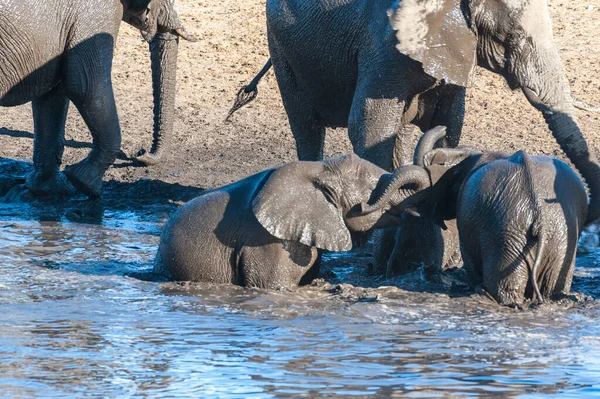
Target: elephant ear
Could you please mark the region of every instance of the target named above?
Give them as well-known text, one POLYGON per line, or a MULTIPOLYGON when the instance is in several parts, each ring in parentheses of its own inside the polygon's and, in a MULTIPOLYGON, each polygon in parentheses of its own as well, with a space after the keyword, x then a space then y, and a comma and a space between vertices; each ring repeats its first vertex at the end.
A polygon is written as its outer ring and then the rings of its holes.
POLYGON ((332 251, 349 251, 352 247, 352 242, 349 230, 345 224, 342 212, 325 194, 329 189, 319 179, 319 175, 324 172, 324 162, 313 162, 297 161, 285 165, 275 170, 260 191, 253 200, 252 207, 254 214, 261 225, 271 234, 280 239, 300 242, 306 245, 332 251))
POLYGON ((413 195, 403 201, 400 205, 407 213, 427 218, 433 221, 444 229, 447 229, 444 221, 456 218, 456 205, 461 186, 467 176, 482 155, 481 150, 471 147, 460 147, 458 148, 440 148, 427 152, 424 156, 425 169, 429 175, 432 186, 413 195))
POLYGON ((432 77, 449 83, 466 87, 471 83, 476 64, 476 55, 477 37, 466 17, 460 0, 396 0, 388 14, 391 27, 396 31, 396 36, 398 40, 397 49, 411 58, 422 63, 424 71, 432 77))
POLYGON ((447 169, 435 184, 410 196, 400 204, 400 208, 409 214, 429 219, 433 221, 445 230, 447 227, 444 221, 456 218, 455 217, 456 193, 453 189, 456 184, 457 175, 453 169, 457 166, 447 169))

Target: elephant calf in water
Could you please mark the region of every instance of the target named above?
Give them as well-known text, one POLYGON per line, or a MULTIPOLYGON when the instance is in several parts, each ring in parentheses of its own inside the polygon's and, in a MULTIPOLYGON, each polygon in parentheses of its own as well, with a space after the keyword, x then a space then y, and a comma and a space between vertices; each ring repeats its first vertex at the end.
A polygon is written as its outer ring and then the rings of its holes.
POLYGON ((346 251, 352 249, 353 236, 397 222, 398 218, 389 210, 415 191, 430 186, 430 179, 425 169, 411 165, 403 166, 390 173, 355 155, 350 155, 318 162, 298 161, 261 172, 229 185, 209 191, 182 206, 168 221, 162 233, 154 271, 166 275, 171 279, 234 284, 264 288, 287 287, 308 283, 319 274, 319 249, 334 251, 346 251), (363 213, 362 209, 376 203, 381 205, 384 197, 386 203, 375 212, 363 213))
POLYGON ((564 162, 548 156, 532 156, 520 151, 512 155, 490 152, 483 152, 470 148, 439 148, 424 154, 424 165, 449 168, 431 187, 412 196, 395 209, 406 209, 413 214, 431 218, 444 227, 444 220, 456 219, 464 265, 473 283, 482 285, 500 304, 518 306, 528 298, 544 299, 569 294, 572 279, 578 239, 586 221, 588 203, 584 185, 575 172, 564 162))

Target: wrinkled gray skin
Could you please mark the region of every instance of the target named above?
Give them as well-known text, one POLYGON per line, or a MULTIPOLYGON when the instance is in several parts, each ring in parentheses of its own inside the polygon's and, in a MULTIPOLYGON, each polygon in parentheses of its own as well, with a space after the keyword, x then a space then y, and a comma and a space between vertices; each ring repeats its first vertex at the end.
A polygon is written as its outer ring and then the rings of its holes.
POLYGON ((375 229, 397 223, 399 219, 387 211, 418 189, 430 186, 428 174, 421 168, 411 165, 400 167, 392 174, 354 155, 317 162, 298 161, 264 171, 227 186, 209 191, 182 206, 168 221, 162 233, 154 270, 175 280, 183 280, 233 284, 266 288, 287 287, 308 283, 319 274, 319 249, 334 251, 346 251, 352 248, 354 239, 375 229), (377 211, 363 213, 362 208, 368 208, 377 203, 377 211), (385 196, 385 205, 379 200, 385 196))
MULTIPOLYGON (((588 221, 595 221, 600 215, 600 169, 579 128, 569 87, 553 38, 547 0, 376 0, 267 0, 267 27, 271 59, 297 148, 300 160, 322 160, 325 127, 348 127, 349 137, 357 154, 385 169, 391 170, 394 146, 405 147, 410 141, 403 128, 411 122, 426 130, 437 125, 448 126, 448 135, 439 145, 453 147, 458 146, 464 119, 465 89, 472 81, 475 64, 504 76, 512 89, 521 88, 530 103, 542 113, 554 137, 586 181, 591 193, 588 221)), ((410 163, 410 158, 399 159, 400 164, 410 163)))
POLYGON ((421 268, 429 277, 436 278, 439 272, 462 266, 462 262, 458 232, 455 221, 447 221, 445 230, 427 220, 406 214, 399 228, 391 228, 374 232, 373 237, 374 254, 373 269, 375 274, 382 275, 387 278, 408 273, 421 268), (386 230, 391 230, 386 234, 382 234, 386 230))
POLYGON ((584 226, 588 211, 586 191, 583 184, 575 172, 561 160, 545 156, 532 156, 520 151, 511 156, 500 153, 474 153, 473 149, 436 149, 425 155, 425 165, 447 165, 448 171, 430 188, 414 195, 402 205, 416 211, 423 217, 431 218, 441 225, 447 220, 456 219, 464 265, 473 282, 481 285, 499 304, 517 306, 527 299, 543 300, 568 294, 572 280, 578 239, 584 226))
MULTIPOLYGON (((458 231, 453 220, 447 223, 448 228, 444 230, 430 220, 405 214, 400 227, 396 227, 378 230, 373 233, 373 267, 374 273, 391 277, 395 275, 401 275, 422 268, 428 276, 436 278, 436 274, 447 269, 462 265, 459 242, 458 231)), ((448 169, 437 165, 424 166, 423 161, 424 155, 433 149, 436 143, 444 137, 446 128, 441 127, 435 128, 423 134, 419 128, 413 125, 406 125, 405 131, 414 130, 412 134, 419 137, 414 147, 413 163, 426 169, 432 182, 436 182, 448 169)), ((394 157, 399 158, 398 150, 403 152, 406 150, 396 147, 394 157)))
POLYGON ((64 147, 64 130, 69 101, 75 105, 91 132, 93 140, 93 148, 86 159, 65 169, 66 176, 75 188, 91 197, 100 195, 103 174, 114 161, 120 149, 121 135, 111 80, 111 70, 114 47, 121 19, 142 30, 144 36, 150 43, 153 77, 154 109, 154 141, 151 153, 140 158, 141 162, 150 163, 160 158, 172 132, 175 94, 175 78, 178 42, 178 36, 192 38, 183 28, 174 7, 174 0, 18 0, 0 0, 0 106, 17 106, 32 101, 35 134, 33 156, 35 171, 26 179, 26 187, 37 195, 73 193, 73 189, 59 171, 64 147))
POLYGON ((401 0, 393 3, 389 0, 268 0, 266 9, 269 46, 272 62, 295 140, 300 160, 322 160, 325 126, 347 127, 356 154, 387 170, 391 169, 395 137, 399 133, 399 145, 403 145, 402 129, 406 123, 414 122, 424 131, 438 125, 448 126, 444 145, 453 147, 458 144, 464 119, 465 87, 471 82, 475 66, 479 65, 504 76, 512 89, 521 88, 532 105, 541 111, 558 143, 585 178, 591 189, 590 220, 600 216, 600 169, 595 158, 590 153, 576 121, 572 96, 553 38, 550 18, 546 0, 401 0))

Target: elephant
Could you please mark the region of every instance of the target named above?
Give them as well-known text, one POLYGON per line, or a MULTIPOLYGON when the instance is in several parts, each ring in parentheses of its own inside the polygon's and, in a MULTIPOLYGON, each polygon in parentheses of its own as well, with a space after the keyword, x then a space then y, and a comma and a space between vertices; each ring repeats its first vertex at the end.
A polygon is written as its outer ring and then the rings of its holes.
MULTIPOLYGON (((387 278, 408 273, 421 267, 426 276, 436 279, 440 276, 440 272, 460 266, 462 262, 460 251, 458 232, 455 221, 447 221, 447 229, 441 229, 439 225, 427 219, 405 214, 399 227, 378 230, 373 233, 373 269, 375 274, 385 275, 387 278), (427 245, 422 244, 427 241, 427 245)), ((424 167, 430 175, 431 182, 435 183, 447 169, 438 165, 423 165, 423 155, 432 150, 438 141, 444 138, 446 131, 445 127, 437 127, 423 134, 419 128, 413 125, 406 125, 405 130, 414 129, 413 136, 419 136, 418 140, 414 147, 413 164, 424 167)), ((406 149, 396 147, 394 155, 395 160, 405 154, 398 154, 397 150, 405 153, 406 149)))
POLYGON ((36 0, 4 1, 0 2, 0 20, 3 24, 0 39, 0 106, 14 106, 32 102, 34 126, 33 172, 27 177, 25 186, 36 195, 75 193, 73 188, 93 198, 100 196, 103 176, 120 151, 121 134, 111 79, 112 61, 116 37, 122 20, 140 29, 150 48, 153 83, 154 109, 154 138, 151 152, 137 157, 140 162, 151 164, 160 160, 167 147, 173 128, 178 39, 195 40, 183 27, 175 8, 175 0, 152 0, 44 1, 36 0), (70 100, 75 105, 91 132, 94 147, 83 161, 65 168, 64 175, 59 172, 64 148, 65 121, 70 100))
POLYGON ((289 287, 306 284, 319 275, 320 250, 348 251, 372 230, 398 223, 399 219, 391 213, 393 206, 416 191, 431 186, 428 174, 423 168, 412 165, 403 165, 391 173, 351 153, 347 156, 327 159, 323 161, 296 161, 263 171, 226 186, 208 191, 185 204, 170 217, 162 231, 153 273, 175 280, 233 284, 250 287, 268 288, 289 287), (375 212, 369 209, 376 204, 378 208, 375 212), (379 198, 386 197, 385 205, 379 198), (361 213, 364 207, 369 214, 361 213))
POLYGON ((442 272, 460 267, 462 263, 457 226, 454 220, 446 221, 447 229, 443 229, 429 220, 406 214, 399 227, 387 228, 392 232, 387 234, 384 229, 374 232, 373 237, 373 268, 374 274, 381 275, 387 278, 408 273, 421 268, 427 277, 436 280, 442 272))
MULTIPOLYGON (((256 96, 256 85, 271 64, 274 71, 300 160, 320 160, 323 154, 326 127, 346 127, 355 153, 387 170, 393 168, 394 147, 405 147, 409 141, 404 127, 410 122, 425 130, 438 125, 447 126, 448 134, 438 145, 455 148, 459 143, 464 121, 466 88, 472 83, 476 65, 503 76, 511 89, 521 89, 530 104, 540 111, 555 139, 587 183, 590 191, 588 223, 600 217, 600 167, 594 153, 589 149, 576 119, 575 106, 581 105, 572 95, 552 35, 551 20, 546 0, 266 0, 267 32, 270 58, 263 69, 248 86, 240 91, 231 113, 256 96)), ((399 164, 411 163, 405 156, 399 164)))
POLYGON ((486 152, 471 148, 437 148, 424 155, 424 164, 448 169, 431 187, 412 195, 394 210, 408 210, 411 214, 433 220, 444 228, 444 220, 456 219, 464 265, 472 283, 483 287, 500 305, 521 306, 528 298, 542 303, 547 299, 563 297, 570 292, 578 241, 587 217, 588 201, 584 185, 576 173, 565 163, 550 156, 532 156, 521 150, 511 155, 498 152, 486 152))

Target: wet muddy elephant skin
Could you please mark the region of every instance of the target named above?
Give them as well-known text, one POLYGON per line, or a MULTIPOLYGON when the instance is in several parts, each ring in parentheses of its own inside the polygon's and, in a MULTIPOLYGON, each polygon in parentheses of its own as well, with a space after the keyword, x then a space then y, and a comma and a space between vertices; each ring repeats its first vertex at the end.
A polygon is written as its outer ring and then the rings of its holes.
MULTIPOLYGON (((454 222, 448 222, 445 230, 431 220, 405 214, 400 227, 396 228, 383 229, 373 232, 373 271, 377 274, 391 277, 404 274, 421 268, 425 276, 435 278, 439 277, 439 272, 462 265, 459 242, 458 231, 454 222)), ((447 171, 448 167, 437 165, 424 165, 423 161, 424 155, 432 150, 436 144, 445 136, 446 131, 445 127, 437 127, 424 133, 417 127, 409 125, 404 129, 416 128, 414 133, 420 138, 414 147, 413 164, 424 167, 430 177, 430 181, 434 183, 447 171)))
POLYGON ((595 157, 590 152, 576 120, 573 99, 553 38, 547 0, 397 0, 268 0, 266 9, 269 48, 273 67, 301 160, 322 160, 325 127, 347 127, 354 149, 358 155, 387 170, 391 170, 394 145, 408 145, 402 132, 406 123, 413 122, 425 130, 437 125, 447 126, 448 132, 444 145, 452 147, 458 145, 464 118, 465 89, 472 79, 475 66, 479 65, 504 76, 511 88, 521 88, 530 103, 542 113, 554 137, 589 185, 591 193, 589 220, 595 220, 600 214, 600 168, 595 157))
POLYGON ((354 155, 317 162, 298 161, 264 171, 232 184, 209 191, 182 206, 168 221, 162 233, 155 264, 155 271, 176 280, 225 283, 266 288, 287 287, 308 283, 319 274, 319 249, 334 251, 346 251, 352 249, 354 234, 368 234, 372 229, 387 226, 398 221, 396 217, 388 214, 389 209, 416 190, 430 186, 429 178, 422 168, 410 165, 401 167, 390 173, 354 155), (363 213, 362 209, 372 203, 381 205, 383 200, 386 204, 371 212, 363 213), (412 184, 411 188, 401 189, 406 184, 412 184))
POLYGON ((26 187, 36 194, 71 193, 72 187, 59 172, 64 146, 64 130, 69 101, 73 102, 90 130, 93 140, 93 148, 85 160, 66 168, 65 174, 76 189, 92 197, 100 195, 103 173, 114 161, 120 149, 121 135, 111 80, 111 71, 114 47, 121 20, 138 27, 149 41, 152 61, 155 110, 153 152, 140 160, 159 158, 173 127, 173 119, 178 36, 192 38, 183 28, 174 7, 174 0, 22 0, 18 1, 0 0, 0 60, 0 106, 16 106, 32 101, 35 134, 33 156, 35 171, 27 177, 26 187))
POLYGON ((420 215, 432 218, 442 225, 444 220, 456 218, 464 266, 475 284, 481 284, 501 305, 521 305, 526 298, 541 300, 568 294, 570 290, 574 269, 577 243, 585 222, 588 208, 586 192, 583 184, 575 172, 564 162, 548 156, 532 156, 520 151, 511 156, 499 153, 461 155, 461 148, 434 150, 426 155, 427 163, 442 163, 461 156, 465 159, 449 169, 430 189, 414 195, 406 204, 412 202, 420 215))

